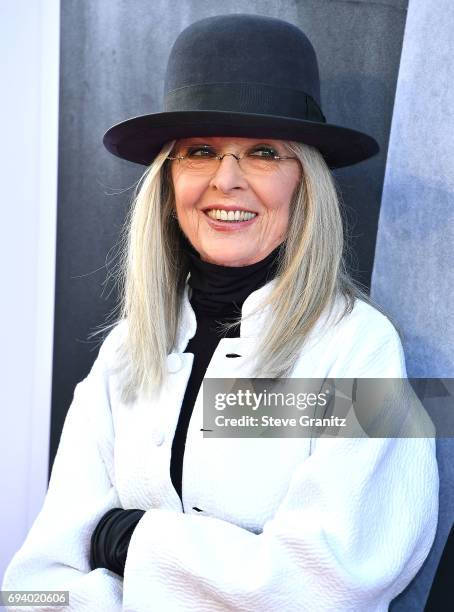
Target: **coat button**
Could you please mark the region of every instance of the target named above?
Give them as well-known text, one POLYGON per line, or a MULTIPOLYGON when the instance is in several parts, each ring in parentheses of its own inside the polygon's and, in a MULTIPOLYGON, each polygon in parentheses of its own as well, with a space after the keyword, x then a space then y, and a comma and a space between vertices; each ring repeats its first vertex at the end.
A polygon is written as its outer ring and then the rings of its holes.
POLYGON ((167 356, 167 365, 169 372, 173 373, 178 371, 181 367, 181 359, 177 353, 172 353, 167 356))
POLYGON ((163 443, 165 439, 165 435, 163 431, 158 429, 157 429, 153 431, 152 436, 154 442, 156 446, 161 446, 163 443))

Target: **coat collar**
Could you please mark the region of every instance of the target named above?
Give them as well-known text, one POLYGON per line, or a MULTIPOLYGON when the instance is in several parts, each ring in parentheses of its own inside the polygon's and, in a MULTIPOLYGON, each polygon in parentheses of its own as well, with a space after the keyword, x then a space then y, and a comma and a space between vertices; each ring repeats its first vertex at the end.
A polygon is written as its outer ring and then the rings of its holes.
MULTIPOLYGON (((260 329, 269 311, 270 306, 266 306, 253 316, 248 317, 257 307, 261 301, 267 298, 275 286, 276 279, 272 279, 260 288, 252 292, 245 300, 242 306, 241 313, 242 322, 240 328, 240 338, 255 337, 260 329)), ((184 351, 190 339, 193 338, 196 332, 197 325, 195 313, 190 303, 191 289, 186 280, 186 283, 183 295, 180 319, 180 325, 178 330, 175 351, 181 353, 184 351)))

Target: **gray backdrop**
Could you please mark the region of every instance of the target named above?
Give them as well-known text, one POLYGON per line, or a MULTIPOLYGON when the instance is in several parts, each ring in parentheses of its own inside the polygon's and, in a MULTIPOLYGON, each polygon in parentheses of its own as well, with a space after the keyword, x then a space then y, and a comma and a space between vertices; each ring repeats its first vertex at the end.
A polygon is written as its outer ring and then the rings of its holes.
MULTIPOLYGON (((372 287, 372 294, 398 322, 404 334, 403 339, 409 377, 454 377, 454 322, 452 303, 454 280, 454 169, 453 145, 454 125, 454 3, 450 0, 425 1, 411 0, 408 14, 399 75, 380 219, 372 287)), ((436 442, 440 474, 440 507, 439 524, 434 547, 414 583, 395 605, 392 611, 417 610, 420 602, 424 601, 454 519, 454 440, 441 438, 436 442)))

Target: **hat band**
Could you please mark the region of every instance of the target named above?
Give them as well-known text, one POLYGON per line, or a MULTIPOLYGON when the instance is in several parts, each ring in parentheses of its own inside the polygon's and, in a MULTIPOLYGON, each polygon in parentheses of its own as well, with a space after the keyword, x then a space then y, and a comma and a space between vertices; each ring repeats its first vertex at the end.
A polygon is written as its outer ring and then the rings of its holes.
POLYGON ((218 111, 270 115, 326 123, 326 119, 314 99, 306 93, 299 90, 280 88, 262 84, 246 83, 205 83, 207 84, 188 85, 169 92, 166 96, 164 108, 165 112, 198 111, 218 111))

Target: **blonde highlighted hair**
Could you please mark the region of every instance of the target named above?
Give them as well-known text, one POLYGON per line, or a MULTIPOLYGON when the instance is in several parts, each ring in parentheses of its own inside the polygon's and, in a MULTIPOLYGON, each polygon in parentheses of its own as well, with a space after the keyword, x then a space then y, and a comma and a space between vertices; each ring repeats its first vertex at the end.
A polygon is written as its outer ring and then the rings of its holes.
MULTIPOLYGON (((90 335, 103 334, 126 318, 128 332, 120 349, 118 368, 124 375, 121 392, 123 401, 129 401, 138 390, 155 391, 163 383, 167 374, 166 356, 175 348, 183 295, 188 273, 187 256, 181 248, 180 229, 174 214, 175 206, 169 164, 166 159, 175 144, 171 142, 166 144, 139 181, 134 193, 134 198, 120 236, 118 262, 113 275, 119 289, 119 302, 109 316, 115 319, 90 335)), ((373 304, 367 294, 349 277, 344 264, 344 236, 340 200, 333 176, 317 148, 295 142, 286 142, 287 146, 300 161, 303 173, 291 203, 288 231, 279 262, 273 290, 259 308, 271 305, 272 324, 266 326, 266 332, 255 352, 260 356, 256 366, 256 376, 275 378, 289 376, 305 341, 325 308, 331 309, 337 296, 343 296, 345 304, 339 320, 351 311, 357 298, 373 304)), ((231 323, 222 326, 226 329, 237 324, 231 323)))

